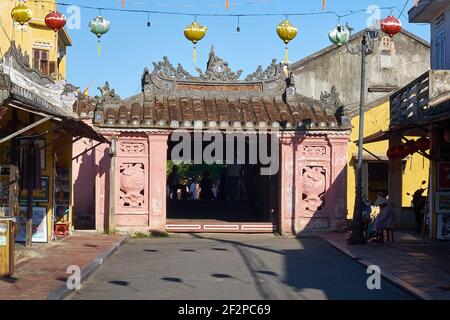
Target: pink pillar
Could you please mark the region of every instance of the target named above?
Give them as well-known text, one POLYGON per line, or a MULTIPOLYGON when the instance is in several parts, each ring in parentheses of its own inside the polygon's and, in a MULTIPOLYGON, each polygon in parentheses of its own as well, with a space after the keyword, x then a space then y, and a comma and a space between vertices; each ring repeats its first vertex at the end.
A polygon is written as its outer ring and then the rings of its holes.
POLYGON ((314 233, 338 229, 345 223, 346 213, 346 160, 348 135, 336 135, 320 133, 314 135, 284 134, 281 138, 281 170, 280 179, 281 183, 280 198, 280 228, 282 234, 289 234, 314 233))
POLYGON ((294 174, 295 150, 294 142, 296 139, 294 135, 285 133, 280 137, 280 158, 280 198, 279 202, 280 210, 280 231, 283 235, 295 233, 293 228, 295 221, 294 213, 295 199, 294 195, 295 193, 294 174))
POLYGON ((347 151, 349 139, 349 135, 331 135, 327 137, 331 146, 331 159, 332 163, 331 182, 332 189, 331 196, 334 207, 333 216, 332 214, 330 228, 333 230, 341 230, 345 226, 347 215, 347 205, 346 201, 347 183, 347 151))
POLYGON ((109 170, 110 166, 109 145, 107 144, 103 144, 94 149, 96 170, 95 181, 95 208, 96 230, 101 232, 105 231, 109 223, 108 219, 109 201, 109 170))
POLYGON ((159 231, 164 232, 166 229, 166 191, 167 169, 167 165, 168 133, 152 133, 147 135, 148 137, 149 151, 149 179, 150 183, 149 198, 150 205, 149 210, 149 226, 151 231, 159 231))

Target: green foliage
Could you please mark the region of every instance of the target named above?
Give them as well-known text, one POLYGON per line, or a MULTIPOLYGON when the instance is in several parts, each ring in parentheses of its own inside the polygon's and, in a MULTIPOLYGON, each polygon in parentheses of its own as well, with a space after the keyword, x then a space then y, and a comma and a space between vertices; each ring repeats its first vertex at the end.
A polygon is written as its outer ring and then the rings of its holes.
POLYGON ((150 238, 150 234, 149 233, 139 232, 135 232, 130 236, 134 239, 141 239, 150 238))
MULTIPOLYGON (((199 181, 202 177, 204 171, 209 171, 211 179, 215 180, 219 180, 221 175, 221 170, 227 167, 225 164, 215 164, 211 165, 205 164, 189 164, 183 163, 178 166, 178 171, 180 176, 183 181, 189 178, 195 178, 199 181)), ((173 166, 173 162, 169 159, 167 167, 167 174, 169 175, 172 171, 173 166)))

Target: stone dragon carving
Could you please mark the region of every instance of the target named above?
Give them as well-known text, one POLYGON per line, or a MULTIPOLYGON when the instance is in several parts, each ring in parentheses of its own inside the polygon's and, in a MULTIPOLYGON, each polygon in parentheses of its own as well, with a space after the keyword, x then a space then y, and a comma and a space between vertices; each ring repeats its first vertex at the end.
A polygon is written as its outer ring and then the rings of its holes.
POLYGON ((245 79, 245 81, 261 81, 274 79, 280 77, 281 74, 282 76, 282 68, 281 64, 277 63, 277 59, 273 59, 270 65, 263 71, 263 70, 262 66, 258 66, 257 70, 253 73, 249 74, 245 79))

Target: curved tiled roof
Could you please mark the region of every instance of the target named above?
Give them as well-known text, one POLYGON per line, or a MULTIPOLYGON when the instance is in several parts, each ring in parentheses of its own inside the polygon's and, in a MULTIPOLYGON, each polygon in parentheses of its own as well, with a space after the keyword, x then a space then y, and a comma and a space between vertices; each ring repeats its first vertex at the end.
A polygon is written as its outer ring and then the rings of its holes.
POLYGON ((175 68, 166 57, 160 63, 154 63, 154 69, 151 73, 145 68, 142 78, 142 93, 123 100, 110 89, 108 83, 101 89, 102 96, 96 106, 93 114, 95 103, 90 99, 79 100, 75 110, 80 114, 94 116, 94 124, 99 127, 118 128, 212 128, 221 129, 234 128, 253 129, 282 128, 290 130, 305 129, 348 129, 347 124, 343 124, 340 112, 336 105, 328 105, 323 101, 314 100, 296 94, 294 86, 289 85, 291 79, 285 76, 288 67, 273 60, 271 65, 264 70, 260 67, 243 80, 239 80, 242 71, 233 72, 225 61, 215 55, 212 49, 205 73, 197 68, 199 76, 192 76, 180 65, 175 68))

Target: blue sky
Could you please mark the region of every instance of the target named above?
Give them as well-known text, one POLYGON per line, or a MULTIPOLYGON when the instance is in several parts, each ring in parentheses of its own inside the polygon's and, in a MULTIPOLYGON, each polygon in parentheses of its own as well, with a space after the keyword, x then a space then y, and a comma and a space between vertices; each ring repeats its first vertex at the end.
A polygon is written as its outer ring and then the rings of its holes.
MULTIPOLYGON (((111 21, 111 30, 102 39, 102 53, 100 58, 97 54, 97 37, 90 33, 87 26, 90 20, 98 14, 97 10, 81 9, 81 30, 68 30, 74 45, 68 49, 68 68, 67 77, 70 82, 84 89, 91 81, 90 95, 98 94, 96 88, 108 80, 110 84, 123 99, 140 91, 140 77, 145 66, 153 69, 152 62, 161 61, 164 55, 175 65, 180 62, 190 74, 196 74, 192 53, 192 44, 184 38, 183 28, 194 20, 190 16, 150 15, 151 27, 147 28, 147 14, 103 11, 102 15, 111 21)), ((204 70, 211 46, 214 45, 217 54, 230 64, 233 70, 243 69, 245 75, 256 70, 259 65, 268 66, 273 58, 280 60, 284 59, 284 45, 275 32, 276 25, 285 18, 283 16, 245 17, 240 19, 241 32, 236 34, 237 18, 229 17, 198 17, 197 21, 209 28, 206 37, 199 43, 197 65, 204 70)), ((225 10, 225 0, 125 0, 126 9, 134 9, 191 13, 229 13, 235 14, 258 13, 300 13, 321 11, 321 0, 230 0, 230 10, 225 10)), ((289 20, 298 27, 299 32, 297 37, 290 45, 290 61, 294 62, 330 45, 327 34, 338 23, 336 15, 313 15, 311 16, 290 16, 289 20)), ((355 11, 367 8, 372 5, 403 8, 406 0, 327 0, 327 10, 339 12, 355 11)), ((406 16, 414 1, 410 0, 402 18, 404 28, 429 41, 429 25, 408 24, 406 16)), ((98 7, 121 8, 121 0, 65 0, 66 3, 98 7)), ((356 31, 366 27, 369 14, 365 12, 342 18, 341 23, 349 23, 356 31)), ((389 15, 391 10, 381 10, 382 17, 389 15)), ((61 6, 59 10, 66 14, 67 7, 61 6)), ((399 10, 393 10, 396 17, 400 14, 399 10)))

